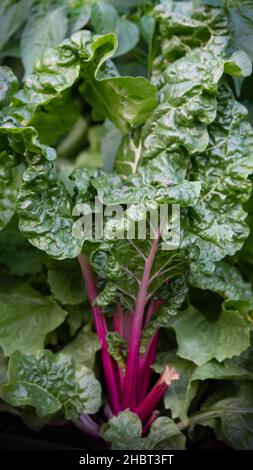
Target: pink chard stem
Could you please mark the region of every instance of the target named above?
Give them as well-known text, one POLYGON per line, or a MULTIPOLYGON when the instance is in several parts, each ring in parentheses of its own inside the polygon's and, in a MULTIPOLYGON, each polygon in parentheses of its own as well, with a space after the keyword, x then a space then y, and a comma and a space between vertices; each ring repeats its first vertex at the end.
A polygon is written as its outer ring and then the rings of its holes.
POLYGON ((158 331, 154 337, 150 339, 145 353, 141 359, 140 364, 140 386, 139 399, 137 405, 144 399, 149 388, 152 374, 152 370, 151 366, 154 364, 156 356, 157 346, 159 338, 159 333, 158 331))
POLYGON ((144 271, 137 298, 135 311, 134 315, 129 347, 126 370, 123 404, 123 409, 129 408, 133 410, 136 404, 136 397, 138 389, 139 363, 139 357, 140 345, 144 314, 148 289, 149 282, 151 271, 158 246, 159 240, 159 234, 153 242, 149 255, 145 262, 144 271))
POLYGON ((164 395, 168 388, 174 380, 179 380, 179 375, 174 368, 170 368, 166 366, 163 373, 153 388, 149 393, 144 400, 138 407, 135 412, 139 417, 142 421, 144 421, 149 418, 153 411, 164 395))
POLYGON ((105 318, 98 306, 94 306, 94 302, 97 296, 97 292, 95 278, 94 274, 86 257, 87 256, 79 255, 79 261, 82 271, 87 291, 87 293, 94 321, 95 327, 101 346, 101 355, 103 367, 104 374, 108 392, 109 399, 110 403, 113 413, 117 415, 120 410, 120 405, 117 387, 116 384, 114 366, 112 359, 109 354, 106 341, 107 327, 105 318))

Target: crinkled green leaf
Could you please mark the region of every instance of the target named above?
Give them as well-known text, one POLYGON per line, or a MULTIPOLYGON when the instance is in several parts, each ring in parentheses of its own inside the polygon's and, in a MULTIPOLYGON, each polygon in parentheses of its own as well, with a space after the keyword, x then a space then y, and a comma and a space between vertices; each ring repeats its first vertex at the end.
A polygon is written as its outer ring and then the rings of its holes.
POLYGON ((23 89, 18 92, 13 103, 13 114, 27 125, 34 118, 35 112, 39 113, 42 107, 60 97, 63 92, 68 90, 81 78, 81 91, 85 98, 92 105, 94 117, 98 119, 109 117, 115 125, 125 131, 131 125, 143 123, 156 105, 156 89, 144 78, 121 77, 117 76, 106 68, 105 63, 107 59, 114 54, 117 46, 117 41, 114 34, 109 34, 102 36, 94 36, 88 31, 80 31, 55 48, 46 51, 42 59, 37 62, 33 74, 28 77, 24 84, 23 89))
POLYGON ((161 54, 155 60, 153 74, 154 81, 159 80, 160 72, 166 68, 167 64, 187 54, 189 50, 193 50, 199 47, 203 47, 209 44, 219 53, 224 52, 228 39, 228 30, 227 21, 221 9, 207 9, 201 5, 189 1, 185 2, 167 1, 169 2, 163 2, 154 9, 154 14, 158 23, 161 37, 160 42, 161 54))
POLYGON ((18 82, 16 77, 10 68, 6 66, 1 66, 0 69, 0 108, 1 108, 9 103, 10 99, 15 92, 17 91, 18 87, 18 82))
POLYGON ((4 228, 12 217, 15 211, 16 205, 16 200, 20 181, 17 169, 13 157, 4 151, 5 152, 0 152, 0 231, 4 228))
POLYGON ((100 345, 96 334, 83 328, 70 343, 61 350, 61 352, 73 359, 78 363, 87 367, 91 369, 94 367, 95 357, 96 352, 100 349, 100 345))
POLYGON ((167 67, 161 76, 159 85, 160 91, 160 103, 144 126, 142 134, 143 138, 143 153, 142 157, 150 159, 164 154, 173 153, 182 147, 187 150, 188 153, 193 154, 204 151, 208 144, 208 138, 207 125, 211 123, 214 119, 216 114, 216 106, 217 84, 223 73, 223 60, 215 55, 212 50, 204 49, 196 49, 167 67))
POLYGON ((1 307, 0 324, 0 345, 3 349, 6 355, 10 355, 13 351, 18 350, 25 352, 32 352, 43 348, 46 335, 57 328, 64 320, 67 314, 51 297, 47 297, 42 295, 37 291, 25 284, 21 285, 6 292, 0 291, 0 303, 1 307))
POLYGON ((73 205, 71 197, 61 182, 57 178, 55 166, 51 163, 39 160, 28 167, 23 176, 23 182, 18 195, 17 209, 19 216, 19 226, 21 231, 29 240, 34 245, 38 248, 45 251, 50 255, 59 259, 76 257, 80 253, 82 246, 82 241, 73 236, 72 230, 74 221, 72 214, 72 209, 73 205))
POLYGON ((108 332, 106 337, 108 348, 109 353, 117 362, 122 370, 125 371, 126 363, 127 352, 128 348, 127 343, 122 336, 118 333, 114 331, 115 332, 108 332))
POLYGON ((34 127, 28 126, 23 126, 18 120, 11 116, 6 114, 0 113, 0 131, 1 139, 3 143, 4 148, 12 153, 14 152, 21 156, 24 163, 26 158, 32 158, 33 156, 38 154, 43 156, 46 159, 50 161, 56 159, 56 153, 54 149, 45 145, 40 142, 38 137, 38 133, 34 127))
POLYGON ((240 354, 242 351, 246 350, 249 345, 249 326, 246 319, 245 310, 245 305, 239 301, 225 301, 219 316, 216 320, 208 319, 194 308, 190 307, 186 310, 181 312, 176 316, 171 318, 169 321, 170 326, 175 330, 178 344, 178 355, 183 358, 190 360, 199 366, 215 358, 220 362, 227 358, 230 358, 240 354))
POLYGON ((151 426, 148 436, 143 438, 141 437, 142 429, 141 422, 137 415, 129 411, 124 411, 119 413, 117 417, 113 417, 108 423, 103 425, 102 430, 102 434, 104 439, 112 444, 112 449, 115 450, 159 450, 184 449, 185 443, 185 438, 176 425, 172 420, 166 417, 157 418, 151 426))
POLYGON ((195 233, 195 242, 191 239, 199 248, 200 252, 199 261, 195 269, 200 269, 204 271, 210 271, 214 269, 213 262, 233 254, 242 247, 244 241, 247 237, 249 232, 245 220, 247 215, 243 208, 243 204, 250 197, 251 184, 248 178, 253 169, 253 135, 251 127, 247 120, 247 111, 242 105, 235 101, 228 87, 222 87, 218 97, 217 117, 214 123, 209 127, 210 143, 205 153, 194 157, 192 173, 195 178, 203 182, 201 196, 197 205, 192 210, 192 221, 190 230, 195 233))
POLYGON ((109 281, 105 286, 103 290, 98 294, 95 300, 95 305, 99 306, 100 307, 105 307, 114 301, 116 296, 117 290, 116 285, 109 281))
POLYGON ((197 288, 210 290, 218 294, 227 299, 236 300, 241 300, 248 301, 251 308, 253 304, 253 294, 252 289, 250 284, 244 281, 237 268, 223 261, 216 264, 215 271, 212 273, 207 273, 195 272, 191 274, 190 278, 190 282, 193 287, 197 288))
POLYGON ((54 355, 51 351, 47 351, 37 352, 33 354, 23 354, 17 351, 12 354, 10 358, 8 374, 8 383, 2 387, 1 394, 4 400, 13 406, 30 406, 36 408, 37 414, 41 417, 56 413, 63 408, 66 419, 75 419, 81 414, 91 414, 96 412, 100 405, 101 395, 100 383, 96 380, 92 371, 83 366, 81 367, 77 366, 71 358, 63 354, 54 355))

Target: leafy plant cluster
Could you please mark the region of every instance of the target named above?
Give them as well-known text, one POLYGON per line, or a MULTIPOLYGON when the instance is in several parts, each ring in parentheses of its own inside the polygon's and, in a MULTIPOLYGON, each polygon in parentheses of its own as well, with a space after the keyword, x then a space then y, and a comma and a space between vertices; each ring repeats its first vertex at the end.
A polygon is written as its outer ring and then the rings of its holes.
POLYGON ((252 362, 253 256, 252 213, 253 134, 251 125, 252 103, 253 5, 250 0, 155 1, 31 0, 3 0, 0 7, 0 279, 0 411, 17 412, 27 425, 36 430, 63 419, 72 422, 81 430, 115 449, 183 449, 198 445, 198 439, 211 428, 219 441, 234 449, 251 449, 253 444, 253 369, 252 362), (181 246, 171 251, 161 249, 169 240, 159 228, 154 237, 117 239, 117 233, 134 227, 162 204, 180 204, 181 246), (104 218, 104 237, 92 241, 75 235, 81 221, 75 210, 88 204, 96 213, 95 196, 106 205, 122 204, 125 213, 117 220, 112 212, 104 218))

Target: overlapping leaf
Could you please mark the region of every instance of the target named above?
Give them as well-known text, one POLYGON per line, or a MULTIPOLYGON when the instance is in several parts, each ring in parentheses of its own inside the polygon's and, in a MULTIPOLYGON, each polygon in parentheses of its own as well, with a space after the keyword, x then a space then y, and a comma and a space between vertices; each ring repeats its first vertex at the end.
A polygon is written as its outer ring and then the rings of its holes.
POLYGON ((181 450, 185 448, 185 438, 176 425, 172 420, 166 417, 157 418, 152 425, 149 433, 147 437, 141 437, 142 429, 141 422, 137 415, 129 411, 125 411, 120 413, 119 413, 117 417, 113 417, 102 429, 103 438, 111 443, 112 443, 112 450, 150 450, 154 449, 159 450, 170 450, 174 449, 181 450))
POLYGON ((7 384, 3 385, 1 391, 1 395, 5 401, 13 406, 30 406, 35 408, 39 417, 50 415, 55 413, 63 408, 66 419, 76 419, 81 414, 91 414, 96 412, 100 405, 100 384, 95 378, 92 371, 83 366, 77 366, 71 358, 63 354, 54 355, 51 351, 42 351, 32 354, 16 352, 11 355, 9 364, 7 384))

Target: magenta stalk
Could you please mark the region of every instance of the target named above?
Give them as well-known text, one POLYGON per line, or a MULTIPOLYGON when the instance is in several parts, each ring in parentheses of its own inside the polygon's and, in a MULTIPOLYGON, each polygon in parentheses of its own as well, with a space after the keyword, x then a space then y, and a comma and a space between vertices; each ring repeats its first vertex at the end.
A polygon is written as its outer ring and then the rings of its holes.
POLYGON ((179 379, 179 375, 174 368, 170 368, 166 366, 163 373, 155 385, 149 393, 141 404, 134 410, 135 412, 143 422, 148 419, 152 412, 160 401, 173 381, 179 379))
POLYGON ((120 410, 120 405, 114 370, 114 365, 108 351, 106 337, 107 331, 107 327, 105 318, 98 306, 94 306, 94 302, 97 296, 97 291, 96 287, 94 274, 85 255, 79 255, 79 260, 83 275, 87 291, 89 301, 93 317, 96 331, 100 342, 101 348, 101 356, 103 367, 104 375, 107 387, 109 400, 113 412, 116 416, 120 410))
POLYGON ((127 361, 124 392, 123 403, 123 409, 128 408, 133 410, 136 404, 136 398, 138 387, 139 365, 139 357, 140 345, 144 314, 146 302, 148 288, 151 271, 158 246, 159 240, 159 235, 157 235, 157 239, 154 240, 148 257, 145 262, 144 271, 137 298, 129 346, 129 351, 127 361))

